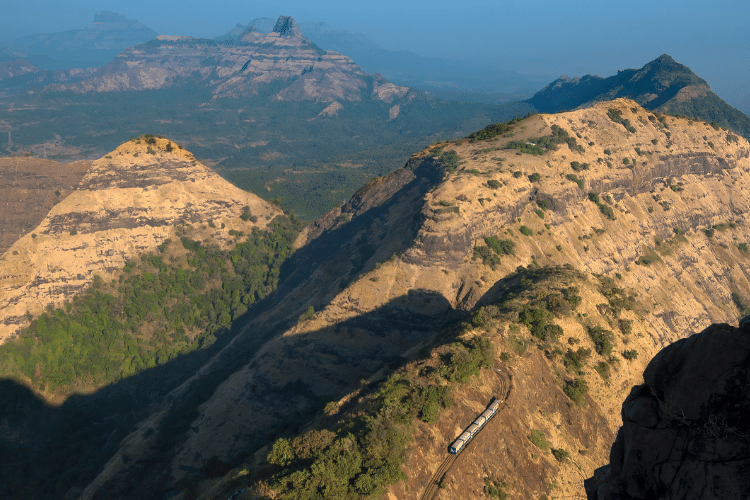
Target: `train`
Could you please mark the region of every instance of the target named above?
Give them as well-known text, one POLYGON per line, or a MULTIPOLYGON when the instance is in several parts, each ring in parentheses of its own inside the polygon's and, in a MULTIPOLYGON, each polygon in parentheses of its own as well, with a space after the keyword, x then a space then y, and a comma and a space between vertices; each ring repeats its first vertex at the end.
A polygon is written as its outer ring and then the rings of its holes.
POLYGON ((492 402, 488 408, 476 418, 474 422, 450 445, 449 450, 450 454, 458 454, 465 445, 473 438, 498 410, 501 403, 499 399, 493 398, 492 402))

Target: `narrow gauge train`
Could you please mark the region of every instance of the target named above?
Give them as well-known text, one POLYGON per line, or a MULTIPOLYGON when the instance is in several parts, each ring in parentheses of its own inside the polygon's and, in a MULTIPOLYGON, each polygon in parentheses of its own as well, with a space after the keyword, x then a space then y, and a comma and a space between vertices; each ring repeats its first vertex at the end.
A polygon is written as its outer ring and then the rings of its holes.
POLYGON ((449 452, 453 454, 458 454, 461 450, 481 429, 497 411, 500 405, 500 400, 493 397, 493 401, 487 409, 469 426, 467 430, 460 435, 455 442, 453 442, 449 448, 449 452))

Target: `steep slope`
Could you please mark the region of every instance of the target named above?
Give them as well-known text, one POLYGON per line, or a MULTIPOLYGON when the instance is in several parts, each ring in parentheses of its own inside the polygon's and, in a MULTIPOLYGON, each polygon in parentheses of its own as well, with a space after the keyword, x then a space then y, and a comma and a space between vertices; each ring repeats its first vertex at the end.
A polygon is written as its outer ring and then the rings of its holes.
POLYGON ((663 499, 717 499, 746 497, 750 492, 748 440, 750 436, 748 378, 750 355, 748 348, 748 324, 745 318, 736 329, 727 324, 713 325, 700 333, 671 344, 658 353, 649 364, 643 374, 644 383, 634 387, 622 407, 622 425, 613 446, 609 465, 599 470, 587 483, 591 498, 606 499, 658 498, 663 499))
POLYGON ((648 109, 676 115, 681 114, 708 122, 715 122, 746 137, 750 137, 750 119, 740 111, 728 105, 712 92, 707 82, 693 73, 688 67, 678 63, 665 53, 639 70, 633 69, 619 71, 617 75, 605 78, 590 75, 572 78, 564 76, 551 83, 527 101, 541 112, 551 113, 588 106, 596 102, 623 97, 634 100, 648 109))
MULTIPOLYGON (((279 209, 255 196, 233 186, 193 158, 192 154, 165 139, 152 137, 128 141, 106 156, 92 163, 74 189, 65 193, 35 228, 13 243, 0 259, 0 340, 4 340, 30 322, 28 316, 36 316, 49 306, 58 307, 91 284, 96 274, 107 281, 124 267, 127 261, 142 252, 152 250, 174 235, 176 226, 211 221, 224 227, 210 231, 210 239, 222 245, 233 239, 229 231, 240 230, 247 231, 253 227, 264 228, 270 219, 281 213, 279 209), (239 219, 245 206, 257 217, 257 223, 239 219)), ((56 195, 46 192, 47 199, 56 195)))
MULTIPOLYGON (((520 495, 550 494, 550 481, 569 494, 582 491, 582 479, 603 463, 619 422, 616 409, 645 361, 658 348, 712 322, 735 321, 738 301, 746 303, 750 263, 745 233, 750 183, 750 144, 725 130, 697 121, 651 113, 630 100, 620 99, 569 113, 536 116, 483 130, 470 140, 444 142, 414 156, 404 168, 369 183, 347 203, 307 228, 307 242, 281 270, 281 285, 268 310, 248 320, 235 340, 206 366, 202 374, 169 395, 172 409, 161 408, 132 433, 95 481, 86 488, 83 498, 130 498, 134 484, 154 493, 192 483, 257 453, 249 468, 262 470, 271 437, 300 428, 328 401, 357 401, 363 389, 400 366, 421 371, 420 359, 431 356, 432 370, 447 364, 445 342, 487 336, 514 376, 508 411, 502 419, 508 429, 469 461, 464 455, 464 478, 449 488, 460 498, 475 497, 482 488, 481 470, 495 478, 505 477, 520 495), (583 299, 574 316, 561 315, 554 339, 533 332, 533 322, 520 319, 524 303, 530 307, 573 286, 583 299), (598 376, 587 372, 590 393, 585 411, 569 401, 585 390, 560 365, 566 346, 557 343, 563 334, 596 354, 598 376), (557 449, 592 451, 565 464, 533 450, 526 436, 542 428, 557 449), (583 273, 532 287, 544 266, 570 267, 583 273), (188 428, 169 435, 164 422, 170 422, 177 411, 194 415, 188 428), (166 434, 174 445, 170 452, 142 462, 159 440, 166 434), (192 400, 190 394, 209 373, 217 388, 192 400), (474 331, 456 325, 479 313, 474 331), (521 291, 527 301, 503 312, 521 291), (632 370, 626 362, 641 352, 632 370), (526 474, 518 462, 534 464, 526 474), (540 349, 515 350, 518 343, 540 349), (607 331, 620 328, 622 336, 607 331)), ((434 425, 418 428, 415 451, 405 472, 409 489, 398 485, 391 493, 397 497, 416 496, 437 468, 445 449, 496 389, 486 371, 471 388, 455 390, 457 405, 434 425)))

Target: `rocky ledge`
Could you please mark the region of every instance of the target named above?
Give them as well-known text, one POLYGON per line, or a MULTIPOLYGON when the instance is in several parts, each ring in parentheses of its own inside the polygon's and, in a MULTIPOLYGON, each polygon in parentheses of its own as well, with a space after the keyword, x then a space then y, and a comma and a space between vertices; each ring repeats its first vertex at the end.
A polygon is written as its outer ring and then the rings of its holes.
POLYGON ((669 345, 654 357, 644 372, 644 384, 634 387, 622 407, 623 424, 612 447, 609 465, 597 470, 596 474, 586 482, 589 498, 603 500, 648 499, 712 499, 747 498, 750 493, 750 359, 750 315, 741 321, 738 329, 726 324, 712 325, 702 332, 669 345))

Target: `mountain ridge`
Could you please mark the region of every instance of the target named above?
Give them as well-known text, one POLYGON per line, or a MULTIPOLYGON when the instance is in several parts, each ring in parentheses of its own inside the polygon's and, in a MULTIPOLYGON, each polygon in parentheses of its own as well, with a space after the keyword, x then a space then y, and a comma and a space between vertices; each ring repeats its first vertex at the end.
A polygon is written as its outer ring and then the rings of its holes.
POLYGON ((728 127, 746 137, 750 137, 750 119, 740 111, 728 105, 712 92, 707 82, 693 73, 689 68, 676 62, 671 56, 664 54, 639 69, 620 70, 617 74, 606 78, 590 75, 572 78, 564 76, 551 83, 526 101, 542 112, 556 112, 589 106, 596 102, 622 97, 630 98, 649 109, 671 114, 682 114, 709 122, 716 121, 720 126, 728 127))
MULTIPOLYGON (((507 290, 504 280, 522 267, 570 265, 620 289, 638 291, 639 296, 608 299, 610 305, 586 286, 586 313, 606 328, 608 321, 637 324, 638 335, 615 341, 621 350, 628 343, 644 354, 679 337, 685 329, 734 317, 737 311, 729 296, 748 282, 747 256, 732 238, 740 238, 747 207, 741 194, 749 186, 750 144, 726 131, 686 119, 652 114, 632 101, 620 99, 570 113, 533 116, 511 125, 509 133, 483 140, 440 143, 414 156, 406 167, 366 186, 350 202, 323 218, 283 271, 275 305, 246 324, 239 338, 263 340, 256 352, 206 400, 169 466, 172 485, 205 466, 212 455, 223 463, 233 463, 251 447, 261 462, 265 450, 260 445, 292 411, 315 412, 319 401, 356 391, 355 380, 377 381, 392 363, 406 363, 431 344, 430 333, 446 327, 446 321, 477 313, 481 301, 507 290), (511 239, 514 250, 494 264, 484 263, 481 249, 493 237, 511 239), (561 146, 532 153, 542 138, 560 129, 561 146), (612 109, 633 123, 634 133, 610 117, 612 109), (237 414, 258 416, 257 424, 232 417, 237 414), (633 313, 622 306, 632 300, 639 304, 633 313), (468 162, 459 165, 448 148, 468 162), (619 303, 617 313, 605 312, 619 303)), ((129 447, 113 457, 102 476, 86 490, 85 499, 106 491, 126 494, 117 484, 129 473, 125 455, 137 447, 152 447, 146 432, 152 421, 131 435, 129 447)), ((605 381, 596 383, 603 407, 596 410, 613 436, 618 424, 615 410, 606 409, 628 388, 629 370, 616 375, 617 392, 605 381)), ((594 326, 580 318, 560 321, 566 334, 588 339, 585 326, 594 326)), ((573 471, 562 468, 566 491, 583 488, 573 471)), ((498 348, 509 349, 512 329, 496 330, 498 348)), ((588 465, 593 470, 607 451, 603 440, 588 465)), ((561 388, 552 381, 546 389, 566 401, 561 388)), ((547 363, 540 351, 532 363, 547 363)), ((179 390, 171 396, 179 400, 188 394, 179 390)), ((412 487, 419 480, 408 475, 412 487)))

